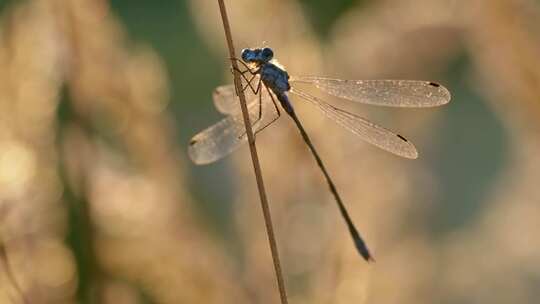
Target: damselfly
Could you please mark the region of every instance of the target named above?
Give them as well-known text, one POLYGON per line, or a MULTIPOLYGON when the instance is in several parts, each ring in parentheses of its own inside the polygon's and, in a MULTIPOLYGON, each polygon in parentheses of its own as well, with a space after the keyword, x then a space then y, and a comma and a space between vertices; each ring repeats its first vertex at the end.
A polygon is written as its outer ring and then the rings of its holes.
MULTIPOLYGON (((382 149, 403 157, 413 159, 419 156, 413 144, 404 137, 377 125, 363 118, 329 104, 322 100, 297 88, 295 84, 311 84, 328 94, 354 102, 383 106, 402 107, 431 107, 443 105, 450 101, 450 93, 446 88, 434 82, 410 80, 346 80, 317 77, 296 76, 290 77, 283 67, 273 60, 273 50, 266 48, 243 49, 241 55, 242 60, 236 59, 246 69, 238 71, 246 82, 244 87, 251 124, 256 134, 277 120, 281 115, 277 102, 294 121, 314 157, 326 180, 350 232, 357 249, 364 259, 368 261, 373 259, 366 245, 354 225, 322 161, 298 118, 289 98, 290 94, 315 106, 328 117, 362 139, 382 149)), ((208 164, 224 157, 246 142, 245 129, 236 90, 232 84, 216 88, 213 97, 216 108, 227 117, 194 136, 189 143, 188 154, 195 164, 208 164)))

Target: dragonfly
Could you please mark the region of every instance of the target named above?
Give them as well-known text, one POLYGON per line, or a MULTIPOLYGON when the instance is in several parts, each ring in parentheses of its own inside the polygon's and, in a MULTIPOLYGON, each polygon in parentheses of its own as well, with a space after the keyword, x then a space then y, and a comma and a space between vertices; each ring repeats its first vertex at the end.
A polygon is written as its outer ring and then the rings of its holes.
MULTIPOLYGON (((298 117, 289 97, 293 96, 310 104, 319 110, 327 117, 361 139, 382 149, 404 158, 415 159, 419 156, 414 145, 403 136, 373 123, 364 118, 339 108, 299 88, 297 84, 309 84, 330 95, 353 102, 373 105, 395 107, 433 107, 447 104, 451 98, 450 92, 440 84, 428 81, 408 80, 347 80, 309 76, 290 76, 284 67, 275 60, 273 51, 270 47, 242 49, 241 58, 232 58, 240 63, 243 69, 238 68, 238 72, 243 79, 242 89, 245 93, 250 121, 256 135, 281 117, 281 108, 294 121, 299 132, 321 170, 348 229, 358 252, 368 262, 375 260, 353 222, 323 162, 298 117)), ((194 136, 189 143, 188 154, 193 162, 200 165, 214 162, 230 154, 247 141, 246 131, 239 105, 237 90, 234 85, 218 86, 213 93, 213 99, 216 109, 227 117, 194 136)))

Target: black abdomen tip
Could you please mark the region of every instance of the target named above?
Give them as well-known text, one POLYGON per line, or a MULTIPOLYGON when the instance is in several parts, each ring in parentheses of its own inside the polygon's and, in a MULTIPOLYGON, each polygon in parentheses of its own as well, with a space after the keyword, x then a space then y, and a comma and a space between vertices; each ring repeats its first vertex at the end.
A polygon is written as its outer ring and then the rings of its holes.
POLYGON ((372 256, 367 247, 364 241, 358 236, 354 238, 354 241, 356 248, 360 254, 364 259, 367 262, 375 262, 375 260, 372 256))

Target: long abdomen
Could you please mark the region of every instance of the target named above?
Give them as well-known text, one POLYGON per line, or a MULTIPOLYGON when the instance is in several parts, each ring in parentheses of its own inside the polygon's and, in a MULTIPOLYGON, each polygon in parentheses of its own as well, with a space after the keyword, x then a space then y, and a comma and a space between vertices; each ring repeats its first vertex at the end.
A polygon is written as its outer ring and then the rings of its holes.
POLYGON ((281 92, 279 93, 275 93, 275 94, 280 102, 281 105, 289 115, 293 114, 294 113, 294 109, 291 104, 288 97, 285 92, 281 92))

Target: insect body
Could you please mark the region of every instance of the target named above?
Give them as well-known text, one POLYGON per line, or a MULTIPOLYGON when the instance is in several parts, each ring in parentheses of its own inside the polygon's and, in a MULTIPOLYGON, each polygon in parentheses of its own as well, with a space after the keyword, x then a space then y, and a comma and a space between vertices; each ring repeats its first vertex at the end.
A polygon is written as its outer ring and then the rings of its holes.
POLYGON ((289 82, 289 76, 285 69, 274 63, 269 62, 273 59, 273 51, 269 48, 258 48, 254 49, 243 49, 241 55, 242 59, 247 63, 251 64, 258 69, 253 73, 259 73, 262 83, 273 92, 287 113, 292 113, 293 108, 285 92, 291 89, 289 82))
MULTIPOLYGON (((285 111, 293 120, 321 170, 348 228, 357 249, 363 258, 368 261, 373 259, 365 243, 356 229, 326 168, 296 114, 288 96, 290 94, 308 102, 318 108, 322 113, 362 139, 380 148, 400 156, 412 159, 417 158, 418 154, 415 146, 402 136, 379 126, 363 118, 336 107, 299 89, 294 85, 299 83, 310 84, 331 95, 355 102, 377 105, 401 107, 431 107, 446 104, 450 99, 450 94, 447 89, 440 85, 429 81, 403 80, 345 80, 319 77, 299 76, 290 77, 284 68, 272 60, 274 54, 270 48, 243 49, 240 62, 246 69, 239 72, 247 84, 243 89, 249 95, 248 108, 251 122, 256 133, 260 132, 280 117, 280 110, 276 103, 276 99, 285 111), (254 79, 256 83, 256 88, 252 83, 254 79), (251 77, 245 75, 250 73, 251 77)), ((238 110, 238 100, 234 86, 219 86, 214 93, 214 101, 218 110, 228 116, 221 121, 194 136, 190 143, 188 152, 192 160, 199 165, 213 162, 229 154, 246 141, 245 130, 242 117, 238 110)))

